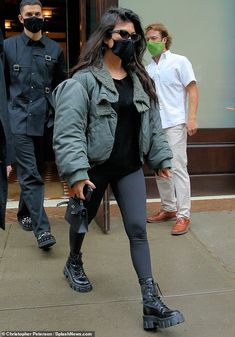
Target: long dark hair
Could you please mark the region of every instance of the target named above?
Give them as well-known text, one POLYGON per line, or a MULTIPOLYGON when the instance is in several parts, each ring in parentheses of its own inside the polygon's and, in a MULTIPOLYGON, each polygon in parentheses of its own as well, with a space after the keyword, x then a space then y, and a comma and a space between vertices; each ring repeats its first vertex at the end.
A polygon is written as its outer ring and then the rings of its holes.
POLYGON ((123 8, 119 8, 111 7, 103 15, 97 28, 90 37, 81 52, 78 63, 72 68, 70 72, 70 77, 79 70, 86 68, 90 66, 100 67, 101 69, 103 62, 103 56, 106 46, 104 43, 104 39, 111 36, 109 35, 119 21, 125 21, 132 22, 135 28, 135 32, 141 36, 141 39, 135 43, 135 53, 133 61, 129 64, 126 70, 131 70, 135 72, 140 80, 143 86, 144 90, 149 96, 152 101, 156 102, 157 98, 153 82, 149 76, 142 63, 143 56, 146 49, 146 44, 144 32, 141 26, 140 20, 138 15, 131 10, 123 8))

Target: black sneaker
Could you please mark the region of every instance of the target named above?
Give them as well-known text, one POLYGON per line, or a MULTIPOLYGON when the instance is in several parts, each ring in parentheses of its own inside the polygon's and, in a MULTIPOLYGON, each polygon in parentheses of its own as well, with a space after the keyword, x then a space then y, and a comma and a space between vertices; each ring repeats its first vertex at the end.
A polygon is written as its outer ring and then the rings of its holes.
POLYGON ((38 246, 41 249, 47 249, 52 246, 56 243, 55 237, 49 232, 44 232, 40 234, 39 234, 37 238, 38 246))
POLYGON ((28 231, 32 231, 33 229, 33 227, 31 217, 27 216, 23 216, 25 217, 18 218, 18 222, 22 228, 23 230, 28 231))

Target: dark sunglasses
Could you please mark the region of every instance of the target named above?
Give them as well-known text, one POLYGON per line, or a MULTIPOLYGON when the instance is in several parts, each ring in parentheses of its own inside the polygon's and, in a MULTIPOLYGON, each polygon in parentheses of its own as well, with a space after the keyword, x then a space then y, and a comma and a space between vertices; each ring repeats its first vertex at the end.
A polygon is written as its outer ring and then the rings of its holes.
POLYGON ((110 32, 112 33, 110 34, 114 33, 118 33, 121 37, 122 39, 127 40, 128 40, 130 37, 132 41, 136 42, 140 40, 141 39, 141 35, 140 35, 136 33, 131 33, 131 35, 128 31, 124 30, 114 30, 110 32))

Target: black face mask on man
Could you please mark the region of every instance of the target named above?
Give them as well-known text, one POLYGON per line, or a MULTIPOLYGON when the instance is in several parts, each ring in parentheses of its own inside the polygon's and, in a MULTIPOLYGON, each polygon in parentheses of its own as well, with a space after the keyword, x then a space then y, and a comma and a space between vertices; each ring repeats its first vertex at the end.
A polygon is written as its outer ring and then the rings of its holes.
POLYGON ((122 60, 123 64, 128 64, 133 60, 134 56, 134 42, 130 39, 126 40, 113 40, 114 42, 112 49, 111 47, 112 52, 116 55, 122 60))
POLYGON ((38 32, 42 29, 43 25, 44 22, 42 18, 40 18, 33 16, 34 17, 26 18, 24 20, 24 27, 28 30, 33 33, 37 33, 38 32))

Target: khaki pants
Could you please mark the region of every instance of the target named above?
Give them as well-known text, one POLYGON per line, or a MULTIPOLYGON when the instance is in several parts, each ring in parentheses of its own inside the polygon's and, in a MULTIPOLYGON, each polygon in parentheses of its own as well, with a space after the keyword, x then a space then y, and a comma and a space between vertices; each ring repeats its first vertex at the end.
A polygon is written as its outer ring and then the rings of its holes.
POLYGON ((177 217, 185 217, 190 218, 191 201, 190 196, 191 193, 190 188, 190 181, 187 169, 187 155, 186 151, 187 147, 187 130, 185 124, 181 124, 176 126, 164 129, 168 142, 173 154, 172 165, 172 177, 168 179, 156 176, 156 180, 159 192, 161 199, 161 206, 163 210, 170 211, 177 211, 177 217))

